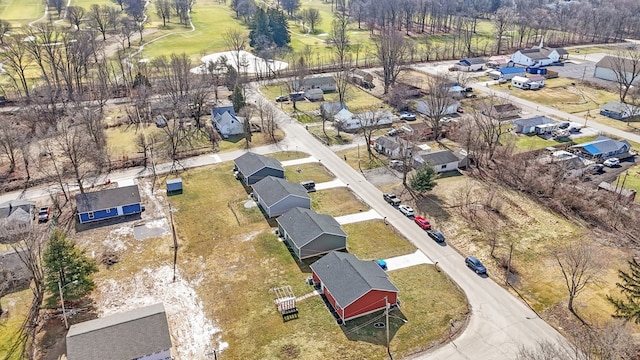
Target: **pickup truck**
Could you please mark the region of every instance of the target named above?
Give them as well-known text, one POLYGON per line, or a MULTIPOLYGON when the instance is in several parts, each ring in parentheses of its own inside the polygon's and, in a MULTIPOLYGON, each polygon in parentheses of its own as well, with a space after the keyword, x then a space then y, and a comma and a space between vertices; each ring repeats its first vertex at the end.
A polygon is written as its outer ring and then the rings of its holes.
POLYGON ((383 195, 383 199, 388 203, 394 206, 399 206, 401 202, 401 201, 395 194, 391 193, 384 193, 383 195))

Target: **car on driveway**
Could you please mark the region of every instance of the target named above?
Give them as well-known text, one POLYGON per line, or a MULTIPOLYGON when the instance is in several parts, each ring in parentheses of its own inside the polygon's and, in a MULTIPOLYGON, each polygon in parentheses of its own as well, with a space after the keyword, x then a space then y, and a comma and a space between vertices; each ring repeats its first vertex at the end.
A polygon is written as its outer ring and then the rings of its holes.
POLYGON ((609 158, 603 162, 603 165, 609 167, 615 167, 619 165, 620 165, 620 160, 617 158, 609 158))
POLYGON ((40 223, 44 223, 48 221, 50 217, 50 208, 48 207, 41 207, 38 213, 38 222, 40 223))
POLYGON ((486 274, 487 269, 486 268, 481 262, 481 261, 476 258, 472 256, 468 256, 465 260, 465 262, 468 267, 476 272, 476 274, 486 274))
POLYGON ((400 120, 411 121, 415 121, 416 119, 416 114, 408 111, 402 111, 399 116, 400 120))
POLYGON ((278 102, 285 102, 289 101, 289 97, 285 95, 281 96, 276 97, 275 101, 278 102))
POLYGON ((403 203, 403 205, 399 205, 398 209, 399 209, 401 213, 408 217, 410 217, 414 216, 414 209, 408 205, 404 205, 403 203))
POLYGON ((443 234, 441 232, 431 229, 427 230, 427 232, 428 236, 430 237, 437 242, 442 243, 446 242, 445 241, 445 238, 443 234))
POLYGON ((427 230, 431 229, 431 225, 427 219, 425 217, 421 216, 417 216, 414 218, 414 222, 419 225, 422 229, 427 230))

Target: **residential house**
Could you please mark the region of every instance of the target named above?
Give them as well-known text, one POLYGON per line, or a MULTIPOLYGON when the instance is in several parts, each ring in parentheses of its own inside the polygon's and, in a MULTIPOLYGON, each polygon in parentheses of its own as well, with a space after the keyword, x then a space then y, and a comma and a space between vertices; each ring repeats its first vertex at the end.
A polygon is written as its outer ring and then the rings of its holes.
POLYGON ((392 159, 400 159, 416 154, 419 150, 410 142, 406 140, 402 139, 398 137, 394 137, 380 136, 374 142, 374 148, 377 152, 386 156, 392 159))
POLYGON ((491 104, 489 107, 482 110, 482 114, 489 116, 494 119, 499 121, 503 121, 517 117, 520 115, 521 109, 511 103, 507 103, 505 104, 491 104))
POLYGON ((416 122, 404 124, 401 128, 403 132, 403 138, 410 141, 418 143, 419 142, 434 140, 436 136, 432 128, 428 123, 422 122, 416 122))
POLYGON ((4 295, 27 289, 29 288, 32 278, 32 274, 23 260, 27 255, 26 250, 12 250, 0 253, 0 284, 5 284, 5 287, 0 286, 0 297, 4 295))
POLYGON ((341 323, 372 313, 383 310, 390 306, 396 306, 398 302, 398 290, 389 279, 387 273, 374 261, 363 261, 358 259, 352 254, 333 251, 324 256, 310 266, 313 280, 335 312, 341 323))
POLYGON ((222 137, 225 139, 229 138, 231 136, 240 135, 245 132, 245 127, 244 122, 246 121, 244 118, 236 116, 233 112, 226 111, 221 114, 216 112, 215 115, 212 111, 212 120, 213 124, 222 137))
POLYGON ((459 99, 464 98, 466 93, 466 89, 463 87, 457 84, 456 84, 449 87, 448 92, 449 96, 454 97, 452 98, 459 99))
POLYGON ((460 71, 472 72, 483 70, 486 62, 483 58, 466 58, 461 60, 453 66, 460 71))
POLYGON ((32 221, 34 220, 35 212, 35 203, 33 202, 20 200, 13 200, 0 204, 0 243, 12 243, 19 240, 19 235, 27 233, 32 229, 32 221))
POLYGON ((332 251, 337 251, 346 249, 346 241, 347 235, 342 229, 340 225, 332 216, 319 214, 310 209, 295 207, 287 211, 277 218, 278 228, 279 234, 291 249, 298 259, 302 260, 308 258, 322 255, 332 251))
POLYGON ((251 152, 247 152, 234 160, 235 170, 237 173, 236 177, 241 180, 247 185, 252 185, 269 176, 281 178, 285 178, 284 169, 279 161, 273 158, 251 152))
POLYGON ((216 115, 221 115, 225 113, 229 113, 234 116, 236 115, 233 105, 229 104, 223 105, 219 104, 215 104, 212 108, 211 112, 212 118, 216 115))
POLYGON ((362 88, 370 89, 374 88, 373 80, 374 80, 373 75, 365 71, 358 69, 353 69, 350 75, 350 81, 355 84, 364 87, 362 88))
POLYGON ((490 57, 486 63, 487 68, 499 69, 499 68, 507 66, 510 60, 510 57, 499 55, 501 56, 494 56, 490 57))
POLYGON ((344 131, 353 131, 358 130, 363 127, 380 127, 392 124, 395 118, 395 117, 389 110, 370 111, 354 114, 349 111, 350 110, 343 109, 334 116, 334 121, 335 125, 344 131))
POLYGON ((544 85, 544 77, 536 76, 534 80, 534 78, 529 78, 521 76, 514 76, 511 80, 511 85, 514 87, 526 90, 536 90, 542 88, 544 85))
POLYGON ((353 72, 354 75, 362 77, 364 80, 371 83, 374 79, 374 76, 370 73, 366 71, 359 69, 354 69, 353 72))
POLYGON ((544 116, 535 116, 535 117, 523 119, 519 119, 513 122, 513 129, 516 133, 527 134, 542 134, 549 133, 556 129, 560 125, 555 120, 548 118, 544 116))
POLYGON ((460 106, 460 102, 451 98, 445 102, 443 101, 437 101, 443 104, 442 108, 438 108, 431 110, 429 102, 424 100, 420 100, 416 102, 416 111, 421 113, 429 117, 448 115, 457 113, 457 111, 460 106))
POLYGON ((593 141, 572 146, 571 149, 583 156, 589 159, 604 161, 609 158, 615 157, 620 158, 625 158, 630 156, 631 146, 628 141, 624 140, 621 141, 612 139, 604 136, 599 136, 593 141))
POLYGON ((172 345, 170 333, 164 306, 160 303, 76 324, 71 325, 66 337, 67 360, 172 360, 171 351, 172 345))
POLYGON ((324 93, 322 89, 316 88, 312 88, 314 89, 309 89, 305 90, 304 95, 306 99, 313 102, 314 101, 323 101, 324 99, 324 93))
POLYGON ((511 62, 518 65, 535 67, 548 66, 558 62, 562 59, 568 58, 568 52, 562 48, 552 48, 541 46, 536 48, 519 50, 511 56, 511 62))
POLYGON ((304 78, 301 82, 297 79, 293 81, 293 88, 299 91, 306 91, 310 89, 321 89, 324 93, 331 92, 335 92, 337 89, 335 79, 331 76, 320 76, 318 77, 312 77, 304 78))
POLYGON ((426 164, 430 165, 437 173, 441 173, 449 171, 457 170, 460 159, 452 151, 448 150, 443 150, 439 151, 431 152, 421 155, 417 155, 413 157, 413 167, 418 168, 426 164))
POLYGON ((640 77, 640 62, 621 57, 607 55, 597 62, 595 68, 593 76, 596 78, 616 82, 621 82, 628 83, 630 82, 635 85, 637 84, 640 77), (624 72, 624 80, 622 78, 624 72))
POLYGON ((343 102, 325 102, 320 105, 319 110, 321 115, 323 119, 328 120, 332 120, 334 115, 340 111, 344 109, 348 110, 348 106, 343 102))
POLYGON ((311 209, 311 199, 306 190, 300 183, 293 183, 283 179, 269 176, 253 184, 253 197, 269 218, 275 217, 282 214, 291 209, 297 207, 311 209))
MULTIPOLYGON (((513 77, 518 76, 522 76, 522 77, 526 76, 526 72, 524 68, 520 67, 505 67, 498 70, 498 79, 496 79, 496 80, 500 79, 510 81, 513 77)), ((491 78, 491 74, 489 74, 490 76, 491 78)))
POLYGON ((614 119, 621 120, 640 115, 640 107, 624 103, 618 102, 608 102, 604 104, 600 111, 600 114, 614 119))
POLYGON ((75 198, 79 222, 82 224, 132 215, 141 214, 142 208, 140 193, 137 185, 127 186, 80 194, 76 195, 75 198))

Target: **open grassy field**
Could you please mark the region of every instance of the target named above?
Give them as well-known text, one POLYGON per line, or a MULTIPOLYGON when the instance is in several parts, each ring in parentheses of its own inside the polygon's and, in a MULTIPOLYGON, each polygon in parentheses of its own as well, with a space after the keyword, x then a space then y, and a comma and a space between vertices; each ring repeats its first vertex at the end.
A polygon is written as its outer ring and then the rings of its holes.
POLYGON ((365 146, 364 146, 355 147, 342 150, 336 152, 337 155, 342 158, 346 158, 347 163, 353 168, 359 171, 372 169, 388 165, 388 160, 380 155, 372 149, 372 156, 370 157, 365 146))
POLYGON ((329 146, 334 145, 340 145, 347 144, 351 143, 353 139, 353 135, 343 132, 338 133, 338 131, 334 128, 327 125, 323 132, 322 126, 309 126, 308 131, 329 146))
POLYGON ((44 14, 44 2, 40 0, 7 0, 0 3, 0 19, 10 22, 14 27, 18 27, 25 25, 31 21, 41 18, 44 14))
MULTIPOLYGON (((364 90, 350 84, 347 89, 347 93, 345 102, 352 112, 366 109, 373 109, 386 108, 382 101, 364 90)), ((260 87, 260 90, 266 97, 272 100, 279 96, 289 94, 286 84, 278 84, 260 87)), ((296 106, 299 111, 308 112, 317 111, 322 102, 313 102, 305 100, 296 102, 296 106)), ((334 93, 327 93, 323 95, 326 102, 333 102, 338 101, 338 92, 334 93)), ((294 111, 292 102, 280 103, 281 108, 286 112, 293 113, 294 111)), ((319 118, 315 121, 322 121, 319 118)))
POLYGON ((542 149, 560 144, 561 143, 552 139, 547 140, 536 135, 528 135, 508 133, 503 135, 504 143, 508 142, 513 141, 517 149, 521 151, 529 151, 533 150, 542 149))
POLYGON ((335 217, 359 212, 368 211, 370 208, 354 195, 348 188, 342 187, 322 190, 310 194, 312 202, 312 208, 319 213, 330 215, 335 217))
POLYGON ((334 179, 334 177, 321 163, 317 162, 312 162, 293 166, 285 167, 285 175, 287 180, 296 183, 309 180, 313 180, 316 184, 318 183, 330 181, 334 179))
POLYGON ((27 289, 19 292, 3 296, 1 300, 4 313, 0 319, 0 358, 7 360, 17 360, 22 358, 18 354, 7 358, 7 355, 10 347, 15 339, 15 335, 22 325, 23 322, 26 317, 33 297, 31 290, 27 289))
POLYGON ((347 247, 349 252, 354 254, 360 259, 372 260, 388 258, 412 253, 417 250, 414 246, 396 233, 393 227, 389 226, 380 220, 373 220, 343 225, 343 230, 348 234, 347 247))
POLYGON ((616 101, 617 95, 609 91, 602 89, 595 89, 579 84, 574 85, 568 84, 563 84, 559 86, 553 87, 553 82, 550 82, 548 87, 546 86, 542 89, 535 91, 530 91, 513 88, 510 92, 511 95, 547 106, 551 106, 565 112, 572 114, 589 111, 597 113, 602 105, 610 101, 616 101))
MULTIPOLYGON (((191 277, 200 278, 197 290, 207 314, 222 330, 221 339, 230 345, 223 352, 225 358, 241 359, 290 358, 292 353, 299 359, 318 359, 327 357, 349 359, 382 359, 386 357, 384 342, 384 330, 377 330, 371 325, 356 329, 358 325, 379 315, 375 314, 342 327, 338 327, 320 297, 316 296, 298 302, 299 319, 283 323, 273 304, 269 288, 290 284, 295 295, 300 296, 314 290, 303 281, 309 274, 308 262, 297 262, 283 243, 279 242, 257 208, 245 209, 242 205, 246 199, 246 192, 231 174, 231 163, 185 172, 181 178, 190 191, 169 199, 176 210, 174 216, 181 244, 181 271, 191 277), (235 217, 230 209, 235 209, 235 217)), ((406 355, 426 347, 447 335, 450 319, 461 321, 468 311, 463 293, 443 274, 438 272, 431 266, 424 265, 408 268, 389 274, 400 290, 403 305, 401 313, 394 311, 392 315, 408 319, 408 323, 392 319, 392 335, 391 348, 396 356, 406 355), (433 311, 424 311, 423 304, 429 304, 433 311)))
POLYGON ((198 0, 194 6, 191 15, 196 30, 192 32, 190 28, 172 23, 170 31, 178 33, 166 37, 146 46, 142 53, 142 57, 151 59, 159 56, 174 53, 178 54, 185 53, 190 56, 194 62, 199 63, 201 56, 211 53, 224 51, 228 50, 221 35, 225 31, 229 29, 234 29, 243 31, 248 34, 248 29, 233 17, 233 13, 228 4, 222 4, 213 0, 198 0), (211 22, 215 18, 215 25, 211 22))
POLYGON ((119 9, 119 7, 114 1, 106 0, 71 0, 71 6, 79 6, 88 9, 90 8, 92 4, 96 4, 100 6, 105 5, 116 7, 119 9))

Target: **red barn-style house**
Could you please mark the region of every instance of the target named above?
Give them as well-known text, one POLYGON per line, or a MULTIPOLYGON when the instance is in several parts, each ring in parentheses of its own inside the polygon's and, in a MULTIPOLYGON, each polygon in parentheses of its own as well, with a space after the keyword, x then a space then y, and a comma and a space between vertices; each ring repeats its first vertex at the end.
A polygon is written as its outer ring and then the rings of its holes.
POLYGON ((391 283, 386 272, 374 261, 361 261, 351 254, 332 251, 311 265, 312 275, 314 283, 320 285, 320 289, 339 317, 343 322, 378 311, 384 310, 387 305, 392 306, 397 305, 399 290, 391 283))

